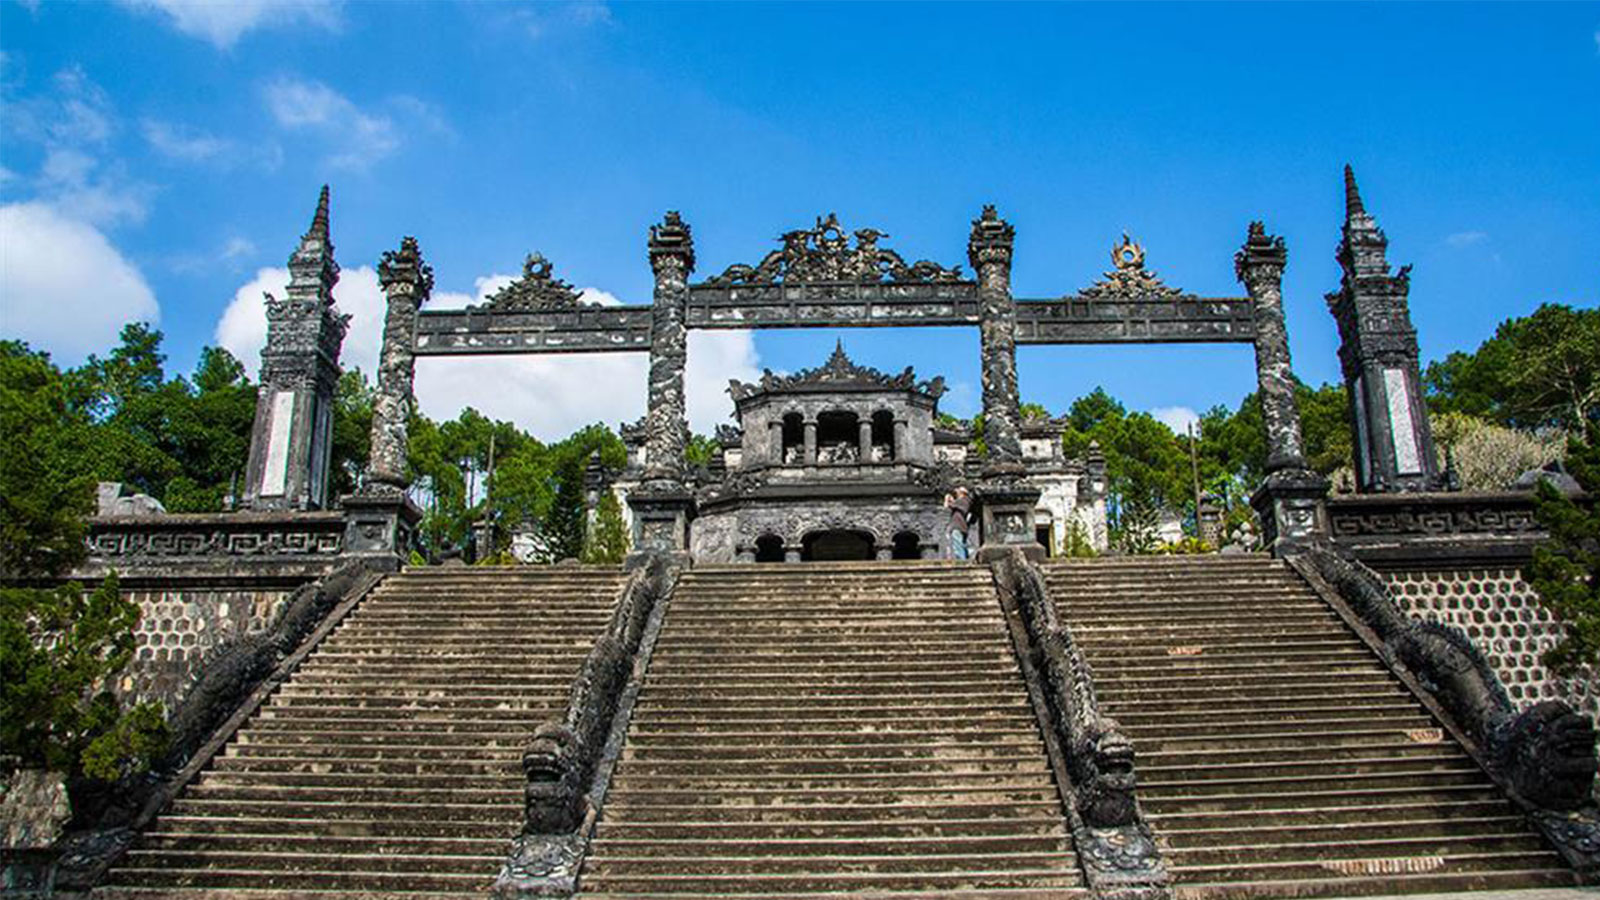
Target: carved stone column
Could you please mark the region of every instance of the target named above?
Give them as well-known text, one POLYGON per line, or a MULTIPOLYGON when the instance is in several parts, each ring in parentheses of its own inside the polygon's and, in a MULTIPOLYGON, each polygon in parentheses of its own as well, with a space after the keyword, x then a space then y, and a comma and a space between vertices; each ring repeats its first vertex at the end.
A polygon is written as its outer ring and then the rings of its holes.
POLYGON ((1015 303, 1010 290, 1010 275, 1014 234, 1013 226, 998 217, 994 206, 988 205, 973 223, 969 240, 968 257, 976 273, 980 320, 984 435, 990 466, 1020 466, 1021 453, 1019 437, 1020 405, 1016 372, 1016 322, 1015 303))
POLYGON ((893 425, 893 454, 895 462, 904 462, 907 450, 908 421, 901 419, 896 419, 893 425))
POLYGON ((381 355, 377 370, 370 441, 370 462, 367 484, 375 488, 402 491, 409 486, 410 480, 407 473, 408 419, 413 407, 414 349, 418 309, 430 295, 433 284, 432 268, 423 262, 416 239, 408 236, 403 239, 399 250, 385 252, 379 266, 379 275, 387 300, 381 355))
POLYGON ((803 460, 805 465, 810 466, 816 465, 818 460, 817 431, 817 422, 813 419, 806 419, 803 424, 804 443, 803 450, 803 460))
POLYGON ((859 462, 863 464, 870 462, 872 455, 872 424, 870 418, 861 418, 858 424, 858 448, 859 462))
POLYGON ((1386 257, 1387 239, 1362 202, 1351 168, 1345 167, 1346 217, 1337 257, 1343 273, 1339 290, 1325 297, 1340 332, 1339 356, 1349 398, 1359 492, 1443 490, 1447 483, 1439 469, 1421 383, 1417 337, 1409 315, 1409 265, 1392 274, 1386 257))
POLYGON ((648 249, 655 280, 651 341, 646 443, 647 451, 643 483, 628 495, 634 515, 634 554, 629 560, 630 567, 644 563, 652 553, 686 554, 689 543, 688 527, 693 514, 693 496, 683 482, 684 454, 688 438, 684 384, 687 338, 686 314, 689 278, 695 263, 691 230, 676 211, 666 213, 662 224, 651 226, 648 249))
POLYGON ((283 300, 267 295, 267 341, 262 353, 259 396, 248 458, 242 506, 257 510, 305 510, 326 508, 331 457, 333 404, 340 372, 338 361, 349 318, 338 311, 331 291, 340 277, 329 229, 329 191, 324 185, 312 223, 289 260, 290 282, 283 300))
POLYGON ((981 481, 972 492, 979 518, 982 542, 976 555, 983 562, 1015 546, 1034 559, 1043 558, 1043 548, 1035 541, 1035 509, 1041 491, 1027 482, 1021 456, 1019 432, 1020 408, 1016 371, 1015 303, 1009 288, 1014 230, 989 204, 972 224, 967 255, 976 273, 980 311, 984 425, 987 454, 981 481))
POLYGON ((1287 254, 1281 237, 1267 235, 1261 222, 1251 223, 1245 244, 1236 255, 1236 275, 1247 288, 1253 304, 1256 333, 1255 344, 1259 391, 1267 446, 1266 478, 1251 500, 1261 520, 1265 545, 1277 555, 1296 551, 1326 536, 1326 515, 1323 505, 1329 482, 1306 466, 1282 301, 1281 281, 1287 254))
POLYGON ((783 423, 781 419, 777 419, 769 421, 769 444, 770 452, 769 459, 772 464, 780 465, 785 462, 784 457, 783 423))

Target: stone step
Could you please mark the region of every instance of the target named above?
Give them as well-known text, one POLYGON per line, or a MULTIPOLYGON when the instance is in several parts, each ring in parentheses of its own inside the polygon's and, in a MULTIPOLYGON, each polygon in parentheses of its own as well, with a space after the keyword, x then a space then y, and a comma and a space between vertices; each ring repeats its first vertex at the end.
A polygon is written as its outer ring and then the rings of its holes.
POLYGON ((1059 840, 1065 833, 1061 817, 1055 814, 1036 817, 918 819, 905 817, 887 820, 881 816, 834 820, 813 818, 790 821, 727 821, 720 818, 673 819, 654 822, 609 821, 610 842, 644 846, 659 840, 669 846, 702 841, 737 845, 747 842, 784 840, 851 843, 868 840, 876 843, 895 840, 924 841, 966 840, 995 841, 1018 838, 1059 840))
POLYGON ((1521 816, 1504 797, 1480 791, 1480 799, 1431 795, 1419 797, 1390 793, 1372 797, 1340 798, 1346 801, 1334 804, 1297 804, 1292 808, 1255 808, 1245 805, 1230 809, 1176 811, 1169 809, 1149 811, 1151 819, 1160 823, 1159 830, 1168 840, 1183 841, 1186 835, 1247 835, 1259 830, 1305 829, 1324 833, 1331 829, 1378 829, 1397 822, 1495 819, 1510 816, 1520 822, 1521 816))
POLYGON ((203 858, 185 867, 163 865, 147 868, 128 865, 116 868, 118 886, 161 888, 201 887, 215 889, 253 888, 258 889, 397 891, 484 891, 493 880, 492 867, 484 869, 475 858, 469 861, 476 872, 396 872, 370 868, 357 868, 349 863, 370 864, 366 859, 351 861, 335 860, 324 857, 319 865, 280 871, 265 871, 246 860, 243 868, 227 869, 204 865, 203 858))
POLYGON ((608 840, 596 840, 585 866, 585 880, 604 878, 609 873, 638 878, 650 875, 677 875, 684 872, 714 871, 716 879, 750 874, 766 878, 785 875, 817 877, 820 868, 828 877, 878 875, 925 875, 932 866, 962 874, 974 871, 1052 871, 1075 880, 1077 872, 1062 866, 1071 859, 1060 844, 1037 849, 1001 849, 981 847, 964 854, 955 847, 930 846, 921 852, 878 854, 869 853, 876 846, 854 846, 819 859, 816 853, 782 853, 769 846, 745 845, 728 855, 714 854, 695 846, 677 856, 658 852, 630 856, 613 850, 608 840))
POLYGON ((1270 831, 1253 830, 1242 836, 1256 839, 1244 844, 1226 844, 1222 835, 1211 834, 1213 841, 1175 841, 1167 834, 1165 855, 1174 865, 1187 866, 1205 864, 1235 863, 1255 859, 1277 861, 1429 855, 1444 856, 1478 852, 1549 852, 1540 838, 1528 832, 1521 820, 1509 817, 1499 820, 1444 820, 1431 823, 1408 822, 1409 832, 1393 825, 1373 828, 1350 826, 1335 836, 1324 830, 1270 831))
POLYGON ((504 859, 507 841, 503 839, 387 835, 383 836, 361 835, 322 835, 314 836, 265 833, 241 833, 223 834, 181 831, 156 831, 142 835, 139 849, 144 852, 167 851, 237 853, 308 853, 351 856, 370 855, 485 857, 504 859))
POLYGON ((874 873, 832 872, 825 874, 709 874, 697 871, 687 874, 651 874, 634 876, 590 869, 584 876, 584 895, 616 893, 636 898, 662 893, 690 893, 720 897, 752 894, 791 897, 812 893, 823 893, 835 896, 866 897, 873 891, 918 892, 938 892, 938 896, 965 896, 958 892, 1024 888, 1034 892, 1051 887, 1045 896, 1071 898, 1087 896, 1076 871, 1057 868, 1005 871, 967 869, 955 864, 956 873, 874 873))
POLYGON ((1065 832, 1058 823, 1053 833, 906 836, 869 833, 820 837, 755 837, 743 832, 736 836, 673 839, 631 831, 628 837, 610 837, 596 844, 590 861, 597 862, 610 858, 651 859, 774 858, 855 857, 883 860, 899 857, 949 855, 978 857, 1003 854, 1011 858, 1025 853, 1059 859, 1072 851, 1065 832))
MULTIPOLYGON (((1345 897, 1426 893, 1434 896, 1430 900, 1476 892, 1503 891, 1573 886, 1576 882, 1571 872, 1553 868, 1538 869, 1415 874, 1389 872, 1372 876, 1350 875, 1327 871, 1312 877, 1296 879, 1271 877, 1245 881, 1191 881, 1192 873, 1184 873, 1175 888, 1175 895, 1182 900, 1234 900, 1238 898, 1345 897)), ((1396 868, 1395 864, 1377 860, 1371 867, 1379 870, 1396 868)))
POLYGON ((1496 788, 1480 780, 1463 784, 1377 785, 1361 782, 1314 788, 1310 784, 1285 791, 1274 785, 1255 785, 1229 791, 1209 791, 1141 790, 1140 801, 1154 817, 1161 818, 1169 814, 1208 814, 1241 810, 1248 810, 1264 814, 1271 812, 1293 812, 1300 809, 1326 809, 1365 808, 1380 804, 1474 803, 1503 804, 1505 799, 1496 788))
POLYGON ((1033 823, 1048 818, 1060 823, 1062 810, 1058 796, 1028 800, 996 800, 968 797, 953 801, 941 801, 925 796, 894 802, 864 804, 820 797, 816 803, 757 802, 753 799, 690 806, 613 793, 606 801, 603 824, 606 829, 625 824, 653 826, 691 822, 716 822, 729 826, 749 824, 807 827, 821 827, 833 822, 899 824, 925 828, 937 823, 982 821, 1001 828, 1006 822, 1033 823))
MULTIPOLYGON (((172 869, 191 868, 248 870, 260 873, 263 880, 269 880, 279 873, 315 869, 329 861, 329 853, 314 850, 287 851, 256 848, 248 851, 132 848, 126 858, 126 867, 137 869, 172 869)), ((473 853, 375 853, 370 849, 349 854, 350 862, 369 872, 427 875, 440 874, 457 874, 468 871, 493 872, 504 859, 504 846, 487 852, 473 853)))

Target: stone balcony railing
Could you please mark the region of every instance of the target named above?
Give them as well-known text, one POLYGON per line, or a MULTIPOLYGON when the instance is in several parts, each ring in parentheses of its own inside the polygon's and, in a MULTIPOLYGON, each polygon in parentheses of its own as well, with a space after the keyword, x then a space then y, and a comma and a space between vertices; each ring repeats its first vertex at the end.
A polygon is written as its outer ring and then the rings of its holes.
POLYGON ((251 512, 94 517, 88 520, 88 561, 73 573, 75 577, 98 578, 113 570, 126 577, 187 581, 212 577, 303 581, 332 571, 345 549, 346 515, 339 511, 312 512, 251 512))

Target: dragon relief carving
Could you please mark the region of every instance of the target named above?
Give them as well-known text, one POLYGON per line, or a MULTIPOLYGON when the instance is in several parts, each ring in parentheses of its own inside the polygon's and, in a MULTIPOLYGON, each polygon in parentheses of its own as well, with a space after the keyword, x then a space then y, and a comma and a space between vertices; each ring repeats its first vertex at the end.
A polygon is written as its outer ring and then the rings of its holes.
POLYGON ((1186 299, 1191 295, 1163 283, 1156 273, 1145 268, 1145 249, 1124 232, 1121 241, 1111 249, 1112 270, 1106 272, 1101 280, 1079 292, 1077 296, 1085 299, 1108 300, 1173 300, 1186 299))
POLYGON ((880 247, 877 241, 890 236, 875 229, 865 228, 854 231, 855 247, 849 247, 849 240, 835 213, 830 213, 825 220, 819 215, 814 228, 793 230, 780 235, 781 248, 771 252, 757 265, 734 264, 705 283, 716 286, 790 284, 821 282, 888 283, 950 283, 962 280, 959 267, 946 268, 925 260, 908 265, 897 252, 880 247))
POLYGON ((581 306, 596 305, 582 302, 580 292, 567 282, 553 276, 551 262, 540 253, 534 252, 525 259, 522 276, 488 297, 485 303, 467 309, 482 309, 503 312, 534 312, 575 309, 581 306))

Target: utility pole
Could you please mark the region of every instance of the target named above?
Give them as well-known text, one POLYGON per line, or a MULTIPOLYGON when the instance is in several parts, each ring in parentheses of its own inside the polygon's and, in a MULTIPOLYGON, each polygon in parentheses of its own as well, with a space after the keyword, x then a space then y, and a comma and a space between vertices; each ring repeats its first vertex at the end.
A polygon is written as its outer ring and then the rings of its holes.
POLYGON ((1186 426, 1188 437, 1194 496, 1194 506, 1195 528, 1196 538, 1200 537, 1200 529, 1201 489, 1198 468, 1196 439, 1193 422, 1186 426))

